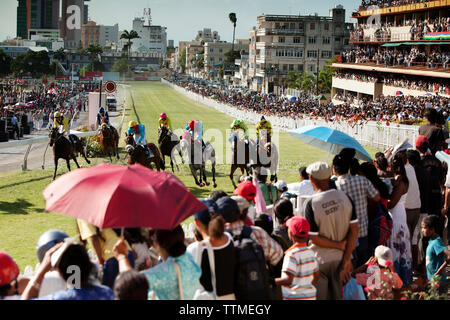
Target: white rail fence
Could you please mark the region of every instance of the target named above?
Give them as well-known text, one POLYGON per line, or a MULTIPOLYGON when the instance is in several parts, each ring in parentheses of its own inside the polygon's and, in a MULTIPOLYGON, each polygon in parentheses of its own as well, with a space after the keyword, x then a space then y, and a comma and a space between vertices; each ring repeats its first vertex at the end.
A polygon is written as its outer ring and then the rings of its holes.
MULTIPOLYGON (((27 139, 10 141, 2 143, 0 143, 0 149, 14 148, 17 147, 28 146, 28 147, 24 155, 24 158, 22 166, 23 171, 27 170, 27 160, 31 150, 32 145, 47 142, 49 141, 49 137, 45 136, 27 139)), ((119 123, 117 126, 120 135, 122 126, 124 120, 126 105, 127 95, 126 88, 129 86, 122 85, 125 91, 123 98, 119 92, 119 97, 123 99, 118 99, 118 101, 123 101, 123 105, 121 118, 119 123)), ((97 135, 99 133, 96 131, 92 131, 88 132, 78 132, 72 133, 80 138, 85 137, 89 137, 97 135)), ((74 117, 77 115, 75 113, 74 117)))
MULTIPOLYGON (((410 143, 412 143, 418 135, 418 126, 405 125, 380 123, 373 121, 369 121, 352 126, 347 122, 332 122, 321 119, 305 119, 293 118, 270 116, 266 116, 266 119, 271 122, 273 128, 282 131, 286 131, 312 125, 319 126, 326 126, 343 132, 353 137, 363 145, 383 150, 391 146, 398 144, 408 137, 410 143)), ((228 115, 233 118, 238 118, 250 123, 256 124, 260 120, 261 114, 254 112, 245 111, 219 102, 215 100, 190 91, 162 79, 162 83, 168 85, 178 92, 196 102, 219 111, 228 115)))

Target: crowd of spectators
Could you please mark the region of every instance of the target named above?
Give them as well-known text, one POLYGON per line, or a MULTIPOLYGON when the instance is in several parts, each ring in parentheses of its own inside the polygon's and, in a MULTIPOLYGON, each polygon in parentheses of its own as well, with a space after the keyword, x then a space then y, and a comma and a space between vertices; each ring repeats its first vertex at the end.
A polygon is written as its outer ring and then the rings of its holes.
POLYGON ((431 0, 362 0, 361 4, 359 8, 360 11, 368 9, 371 9, 368 7, 376 6, 380 8, 393 7, 403 5, 419 3, 426 3, 430 1, 431 0))

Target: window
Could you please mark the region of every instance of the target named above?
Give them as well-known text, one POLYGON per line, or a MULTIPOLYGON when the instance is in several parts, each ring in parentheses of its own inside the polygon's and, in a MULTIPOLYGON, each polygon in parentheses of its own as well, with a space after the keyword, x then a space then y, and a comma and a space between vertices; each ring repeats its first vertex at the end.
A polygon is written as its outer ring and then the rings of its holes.
POLYGON ((331 38, 329 37, 324 37, 323 40, 323 44, 330 44, 331 42, 331 38))
POLYGON ((213 53, 214 51, 213 47, 212 49, 211 47, 209 50, 210 53, 213 53))
POLYGON ((311 36, 309 37, 308 38, 308 43, 311 44, 315 44, 316 42, 316 36, 311 36))
POLYGON ((315 72, 316 70, 316 66, 314 65, 310 65, 309 64, 308 69, 310 72, 315 72))
POLYGON ((300 65, 297 65, 297 71, 302 72, 304 71, 304 66, 302 64, 298 64, 300 65))
POLYGON ((313 22, 314 23, 310 23, 310 30, 315 30, 315 23, 313 22))
POLYGON ((303 40, 302 42, 303 38, 301 37, 294 37, 293 39, 293 43, 303 43, 303 40))
POLYGON ((317 58, 317 52, 316 50, 312 50, 307 52, 307 57, 310 58, 317 58))
POLYGON ((335 42, 340 42, 341 40, 341 38, 339 37, 335 37, 335 42))
POLYGON ((220 58, 219 57, 219 61, 222 61, 224 59, 220 58))
POLYGON ((214 57, 210 57, 210 61, 213 62, 214 62, 214 57))
POLYGON ((332 52, 330 51, 322 51, 321 54, 322 58, 331 58, 332 52))
POLYGON ((293 64, 289 64, 289 71, 294 71, 294 65, 293 64))
POLYGON ((222 53, 223 51, 222 47, 221 49, 220 47, 219 52, 222 53))
POLYGON ((329 25, 330 24, 326 23, 324 25, 324 30, 327 31, 329 30, 329 25))
POLYGON ((278 40, 279 43, 284 43, 285 41, 285 37, 279 37, 278 40))

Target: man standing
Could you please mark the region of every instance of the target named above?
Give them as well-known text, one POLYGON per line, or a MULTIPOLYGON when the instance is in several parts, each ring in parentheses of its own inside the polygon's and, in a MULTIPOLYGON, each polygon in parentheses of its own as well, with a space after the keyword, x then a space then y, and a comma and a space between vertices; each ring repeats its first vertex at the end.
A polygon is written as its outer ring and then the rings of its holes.
POLYGON ((300 182, 293 183, 287 185, 288 189, 288 192, 294 193, 298 196, 300 196, 304 195, 309 196, 314 194, 314 190, 310 180, 309 181, 309 176, 307 172, 306 171, 307 167, 302 167, 299 169, 300 181, 300 182))
POLYGON ((14 131, 17 135, 17 140, 20 140, 20 134, 18 122, 19 124, 19 122, 15 114, 14 113, 11 119, 11 124, 13 128, 13 133, 14 131))
POLYGON ((350 169, 351 160, 345 155, 337 155, 333 160, 333 172, 338 177, 335 183, 337 189, 345 192, 352 200, 354 204, 358 221, 358 228, 359 232, 358 237, 358 243, 355 252, 356 258, 354 261, 354 267, 357 268, 366 262, 374 253, 369 251, 368 239, 368 225, 369 223, 367 207, 368 209, 368 198, 375 202, 380 201, 380 195, 378 191, 366 177, 360 176, 355 176, 348 174, 350 169))
POLYGON ((433 155, 438 151, 442 150, 443 144, 444 146, 445 140, 444 135, 442 129, 437 126, 439 119, 439 114, 437 110, 433 108, 428 108, 425 112, 424 116, 427 120, 427 124, 423 125, 419 127, 419 135, 424 136, 428 139, 429 143, 429 147, 433 155))
POLYGON ((351 199, 343 191, 334 189, 329 189, 329 182, 332 172, 330 167, 325 162, 316 162, 307 167, 307 171, 315 191, 315 194, 305 202, 304 207, 305 217, 310 224, 310 232, 311 248, 315 253, 315 257, 319 264, 319 279, 315 285, 317 289, 317 300, 340 300, 342 297, 342 287, 350 279, 351 261, 351 256, 354 249, 358 236, 358 219, 351 199))

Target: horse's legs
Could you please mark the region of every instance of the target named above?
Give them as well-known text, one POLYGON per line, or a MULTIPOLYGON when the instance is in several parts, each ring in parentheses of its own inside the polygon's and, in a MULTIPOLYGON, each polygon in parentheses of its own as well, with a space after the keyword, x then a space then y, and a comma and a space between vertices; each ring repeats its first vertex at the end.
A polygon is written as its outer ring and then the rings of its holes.
POLYGON ((206 167, 204 163, 201 168, 201 172, 203 175, 204 180, 206 185, 208 186, 210 185, 208 181, 207 183, 206 171, 206 167))
POLYGON ((216 188, 217 186, 215 176, 215 162, 213 162, 212 165, 212 169, 213 183, 213 187, 216 188))
POLYGON ((196 170, 193 165, 189 165, 190 169, 195 181, 196 185, 198 185, 202 187, 203 186, 199 180, 197 179, 197 175, 196 170))
POLYGON ((66 163, 69 171, 71 171, 70 164, 70 159, 68 159, 70 158, 66 159, 66 163))
POLYGON ((230 174, 229 176, 231 180, 234 187, 234 188, 238 188, 237 187, 234 181, 234 174, 237 168, 238 167, 234 164, 232 164, 231 167, 230 174))
POLYGON ((54 161, 55 165, 54 176, 53 175, 53 180, 55 180, 57 171, 58 163, 59 158, 57 158, 55 157, 54 161))

